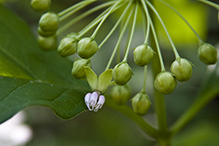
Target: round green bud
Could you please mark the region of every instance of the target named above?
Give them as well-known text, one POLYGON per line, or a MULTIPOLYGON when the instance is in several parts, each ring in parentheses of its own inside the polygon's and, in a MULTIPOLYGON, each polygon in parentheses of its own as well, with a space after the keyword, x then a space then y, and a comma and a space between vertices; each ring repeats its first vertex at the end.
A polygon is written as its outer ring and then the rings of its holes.
POLYGON ((119 85, 124 85, 131 79, 132 75, 133 74, 131 69, 127 63, 126 62, 122 62, 118 64, 114 67, 114 68, 112 73, 114 81, 119 85))
POLYGON ((79 79, 86 77, 85 70, 84 71, 84 66, 92 67, 91 66, 90 60, 86 59, 80 59, 76 60, 73 64, 73 67, 71 72, 74 78, 79 79))
POLYGON ((115 103, 119 104, 120 105, 126 104, 126 103, 131 96, 130 88, 126 85, 122 86, 118 85, 115 85, 111 90, 111 96, 115 103))
POLYGON ((191 78, 192 72, 192 65, 187 59, 179 58, 175 60, 171 65, 170 71, 174 74, 175 77, 178 81, 183 82, 187 81, 191 78))
POLYGON ((63 57, 65 57, 69 56, 73 54, 77 51, 78 40, 75 38, 70 37, 67 37, 63 38, 60 42, 59 47, 58 45, 58 50, 59 54, 63 57))
POLYGON ((56 31, 43 31, 39 26, 38 29, 38 34, 43 37, 47 37, 52 36, 56 34, 56 31))
POLYGON ((146 93, 141 92, 137 94, 133 97, 132 102, 132 106, 135 113, 139 115, 145 115, 147 112, 151 104, 149 97, 146 93))
POLYGON ((217 49, 213 46, 211 44, 205 43, 201 45, 200 44, 198 51, 198 55, 200 60, 206 64, 208 65, 215 64, 217 61, 217 49))
POLYGON ((144 66, 148 64, 149 64, 149 63, 153 57, 154 56, 154 52, 152 48, 146 44, 142 44, 144 45, 139 45, 139 46, 135 48, 133 54, 135 63, 140 66, 144 66))
POLYGON ((31 0, 31 7, 37 12, 42 12, 47 10, 50 9, 51 4, 51 0, 31 0))
POLYGON ((156 77, 154 82, 154 86, 156 89, 157 90, 163 94, 168 94, 172 93, 175 88, 177 84, 177 82, 174 76, 169 72, 160 72, 156 77))
POLYGON ((97 45, 96 41, 88 37, 84 38, 82 38, 78 43, 78 47, 77 51, 78 55, 82 58, 87 59, 91 57, 96 53, 98 49, 98 45, 97 45))
POLYGON ((57 37, 56 36, 46 37, 39 36, 38 39, 38 43, 40 47, 44 50, 48 50, 47 51, 56 49, 57 47, 57 37))
POLYGON ((39 21, 39 25, 41 29, 41 30, 46 31, 56 31, 58 28, 59 19, 58 15, 52 12, 48 12, 44 14, 43 14, 40 19, 39 21))

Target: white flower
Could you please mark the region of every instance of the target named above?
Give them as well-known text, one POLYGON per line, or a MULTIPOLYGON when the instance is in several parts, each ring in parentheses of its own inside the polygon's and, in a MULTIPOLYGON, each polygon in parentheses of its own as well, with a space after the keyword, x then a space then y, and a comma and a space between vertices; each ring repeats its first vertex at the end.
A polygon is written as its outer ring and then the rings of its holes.
POLYGON ((100 95, 100 92, 96 91, 92 92, 94 93, 87 93, 85 96, 85 103, 86 105, 90 111, 94 111, 96 112, 100 109, 101 109, 105 101, 105 97, 102 95, 100 95))

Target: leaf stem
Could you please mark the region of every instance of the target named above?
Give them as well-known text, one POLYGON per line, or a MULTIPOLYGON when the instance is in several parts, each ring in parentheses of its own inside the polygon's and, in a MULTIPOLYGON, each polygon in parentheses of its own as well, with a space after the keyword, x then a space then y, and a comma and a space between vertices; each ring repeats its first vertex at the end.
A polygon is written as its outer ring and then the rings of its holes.
POLYGON ((150 137, 155 138, 156 138, 157 132, 157 130, 147 123, 143 118, 139 116, 135 113, 134 113, 132 109, 126 105, 118 105, 111 100, 113 99, 107 98, 106 103, 106 105, 122 113, 132 120, 140 126, 138 127, 141 127, 145 133, 147 133, 150 137))
POLYGON ((204 3, 215 8, 219 11, 219 5, 213 2, 206 0, 199 0, 199 1, 204 3))
POLYGON ((159 20, 162 26, 163 26, 163 30, 164 29, 170 43, 172 47, 173 51, 175 55, 175 57, 176 59, 180 57, 176 48, 170 36, 164 23, 163 22, 163 21, 157 11, 152 4, 148 1, 147 2, 147 3, 152 10, 155 14, 159 20))
POLYGON ((219 94, 219 90, 217 86, 212 86, 214 87, 208 88, 209 89, 201 92, 203 93, 200 93, 198 98, 190 108, 182 115, 179 118, 171 127, 170 129, 171 131, 171 135, 173 135, 175 134, 183 128, 201 109, 212 100, 218 96, 215 96, 219 94))
POLYGON ((162 0, 156 0, 164 4, 170 8, 183 19, 184 22, 186 23, 196 36, 198 40, 199 44, 200 45, 204 43, 204 42, 198 34, 194 29, 184 17, 174 8, 162 0))

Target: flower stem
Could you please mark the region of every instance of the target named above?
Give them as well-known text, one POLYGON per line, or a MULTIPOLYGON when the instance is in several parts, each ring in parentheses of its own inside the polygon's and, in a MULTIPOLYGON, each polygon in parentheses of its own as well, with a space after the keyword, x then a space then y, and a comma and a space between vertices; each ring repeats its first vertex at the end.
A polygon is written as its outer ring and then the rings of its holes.
MULTIPOLYGON (((77 23, 79 21, 92 13, 97 11, 105 7, 112 5, 112 2, 107 2, 109 3, 105 3, 101 5, 97 6, 82 14, 69 22, 63 26, 57 31, 57 35, 58 35, 64 31, 68 28, 75 23, 77 23)), ((98 23, 100 21, 99 19, 98 23)), ((99 16, 98 18, 100 18, 99 16)))
POLYGON ((109 61, 107 65, 105 70, 109 69, 109 68, 116 53, 118 49, 121 42, 123 36, 127 27, 131 17, 134 10, 134 8, 132 8, 132 11, 130 11, 128 18, 127 18, 125 23, 120 34, 116 45, 111 56, 109 61))
POLYGON ((173 51, 175 55, 175 57, 176 59, 180 57, 176 48, 170 36, 164 23, 163 22, 163 21, 157 11, 152 4, 148 1, 147 2, 147 3, 152 10, 155 14, 159 20, 164 29, 167 36, 172 47, 173 51))
POLYGON ((77 12, 78 11, 91 3, 97 1, 95 0, 85 0, 87 1, 83 1, 70 7, 67 9, 59 13, 58 12, 58 16, 61 18, 59 20, 61 21, 65 19, 71 15, 77 12))
POLYGON ((219 5, 210 1, 206 0, 199 0, 199 1, 209 5, 215 8, 219 11, 219 5))
POLYGON ((156 34, 155 27, 154 29, 153 23, 150 17, 146 4, 144 0, 141 0, 141 2, 143 6, 146 16, 147 16, 150 23, 150 24, 154 38, 155 44, 156 46, 159 59, 161 68, 161 71, 166 71, 163 61, 159 45, 158 40, 156 34))
POLYGON ((121 1, 119 1, 113 5, 107 13, 106 13, 101 21, 93 33, 91 37, 92 38, 94 39, 98 31, 106 19, 111 13, 115 8, 121 1))
POLYGON ((194 29, 182 15, 175 9, 171 6, 165 2, 161 0, 156 0, 164 4, 170 8, 183 19, 183 20, 190 28, 196 36, 198 40, 199 44, 200 45, 204 43, 204 42, 198 34, 194 29))
POLYGON ((130 7, 132 3, 133 2, 129 2, 128 6, 126 8, 120 17, 117 21, 113 28, 112 29, 102 42, 100 44, 98 47, 99 48, 101 48, 104 43, 105 43, 115 30, 118 26, 120 23, 122 19, 123 17, 124 19, 125 14, 126 16, 127 11, 130 7))
POLYGON ((144 92, 146 92, 146 88, 147 74, 147 64, 144 68, 144 80, 143 87, 141 91, 144 92))
POLYGON ((136 22, 138 10, 138 7, 139 5, 137 1, 135 5, 135 10, 133 22, 130 36, 128 42, 128 46, 126 48, 125 55, 123 61, 126 62, 127 62, 127 60, 130 48, 134 33, 136 22))

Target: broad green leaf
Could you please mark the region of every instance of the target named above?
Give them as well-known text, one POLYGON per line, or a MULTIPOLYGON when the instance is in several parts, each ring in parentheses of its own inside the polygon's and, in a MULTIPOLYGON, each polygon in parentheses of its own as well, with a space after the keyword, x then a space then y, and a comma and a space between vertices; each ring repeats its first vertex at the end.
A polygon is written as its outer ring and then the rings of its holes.
POLYGON ((92 90, 96 90, 97 88, 97 76, 90 67, 86 67, 85 65, 84 70, 85 68, 85 72, 87 79, 87 80, 92 90))
POLYGON ((111 82, 112 78, 112 69, 109 69, 105 71, 99 76, 98 81, 98 90, 102 92, 103 94, 107 89, 108 87, 111 82))
POLYGON ((87 109, 84 103, 83 99, 85 95, 89 90, 88 84, 83 81, 74 79, 71 75, 72 62, 59 56, 56 51, 50 52, 43 52, 38 46, 36 39, 31 32, 26 24, 15 15, 1 5, 0 6, 0 112, 0 123, 3 122, 25 108, 32 105, 41 105, 50 107, 56 114, 62 118, 67 119, 71 118, 86 110, 87 109))

